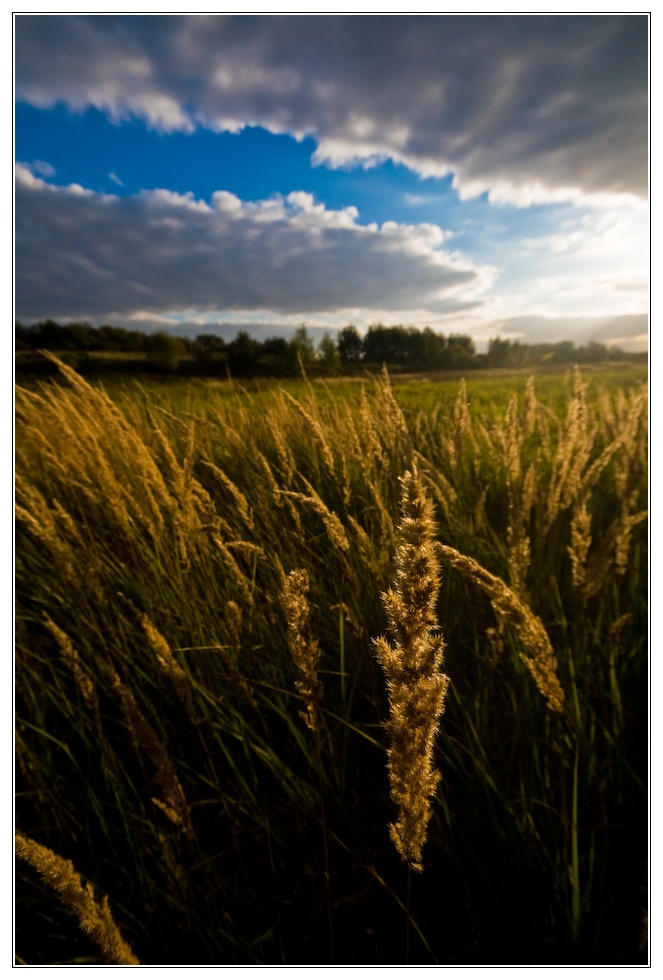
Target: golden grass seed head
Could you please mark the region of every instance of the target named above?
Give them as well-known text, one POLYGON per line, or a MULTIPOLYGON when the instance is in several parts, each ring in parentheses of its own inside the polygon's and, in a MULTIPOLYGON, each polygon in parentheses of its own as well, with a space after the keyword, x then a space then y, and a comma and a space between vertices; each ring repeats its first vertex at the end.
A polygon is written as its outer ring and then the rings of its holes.
POLYGON ((523 419, 523 427, 525 436, 529 436, 533 434, 536 428, 539 405, 535 390, 535 376, 531 375, 527 380, 525 392, 523 419))
POLYGON ((100 901, 96 899, 91 885, 83 883, 72 862, 61 857, 48 848, 27 837, 17 834, 15 838, 16 854, 27 862, 58 895, 61 901, 77 915, 80 927, 99 947, 108 963, 122 965, 140 965, 131 948, 122 937, 112 915, 107 896, 100 901))
POLYGON ((570 544, 567 549, 571 562, 572 579, 574 587, 581 589, 585 582, 587 557, 591 543, 591 517, 584 498, 574 509, 570 527, 570 544))
POLYGON ((317 674, 320 655, 319 646, 312 632, 310 620, 310 610, 307 596, 309 589, 309 577, 306 569, 294 569, 287 575, 281 595, 281 603, 286 619, 288 643, 294 661, 299 673, 296 686, 304 705, 304 710, 300 714, 306 725, 313 732, 321 731, 322 724, 319 710, 319 706, 322 690, 317 674))
POLYGON ((253 583, 244 573, 229 548, 227 543, 222 540, 217 534, 212 534, 211 538, 232 574, 234 583, 241 592, 244 599, 249 606, 253 605, 254 598, 253 591, 253 583))
POLYGON ((320 448, 323 460, 330 474, 334 477, 335 471, 333 454, 328 442, 324 431, 318 419, 313 416, 299 401, 291 396, 287 391, 283 390, 282 394, 295 409, 314 437, 320 448))
POLYGON ((179 699, 184 706, 190 719, 195 723, 195 716, 189 679, 175 657, 168 642, 156 627, 148 615, 140 612, 140 620, 146 637, 155 655, 160 669, 170 678, 179 699))
POLYGON ((322 520, 330 540, 339 551, 348 552, 350 545, 345 530, 337 514, 325 504, 309 481, 302 477, 302 480, 309 492, 308 495, 294 491, 280 491, 280 494, 292 500, 298 500, 316 513, 322 520))
POLYGON ((252 530, 254 527, 254 518, 252 510, 245 495, 228 476, 226 473, 210 461, 204 460, 204 465, 210 469, 230 494, 241 518, 248 528, 252 530))
POLYGON ((396 571, 394 586, 382 594, 393 643, 380 636, 373 641, 374 652, 385 673, 390 711, 386 727, 390 737, 387 760, 391 797, 399 809, 397 820, 390 825, 390 836, 401 858, 414 870, 422 870, 421 857, 431 811, 430 801, 441 775, 433 768, 434 743, 444 705, 448 678, 439 671, 443 660, 444 642, 438 632, 435 608, 439 586, 438 563, 432 539, 436 530, 431 503, 425 493, 415 466, 402 477, 400 541, 395 558, 396 571))
POLYGON ((162 811, 168 815, 172 813, 176 814, 176 819, 168 818, 189 837, 193 837, 189 806, 166 746, 159 737, 141 711, 130 687, 121 680, 115 669, 108 665, 106 669, 113 689, 120 702, 127 726, 131 734, 135 747, 144 751, 147 755, 154 769, 154 781, 161 791, 162 811))
POLYGON ((489 572, 473 559, 448 546, 439 544, 439 552, 455 568, 475 582, 487 595, 499 620, 514 627, 521 643, 531 655, 521 654, 521 658, 528 668, 549 709, 558 713, 563 708, 564 696, 557 674, 557 664, 549 638, 541 621, 531 610, 500 578, 489 572))
POLYGON ((69 668, 74 678, 76 684, 85 703, 95 717, 98 716, 99 707, 97 690, 94 681, 82 667, 80 657, 69 636, 55 624, 48 614, 45 614, 44 619, 45 624, 56 641, 63 659, 69 668))

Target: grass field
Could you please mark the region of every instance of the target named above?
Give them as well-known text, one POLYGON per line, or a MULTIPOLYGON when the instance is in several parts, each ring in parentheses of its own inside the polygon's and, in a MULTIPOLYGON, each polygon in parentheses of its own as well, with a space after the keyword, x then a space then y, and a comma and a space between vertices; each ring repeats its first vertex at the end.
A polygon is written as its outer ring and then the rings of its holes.
POLYGON ((241 384, 203 381, 89 384, 63 365, 60 380, 19 387, 16 397, 16 808, 21 858, 17 866, 16 962, 32 964, 122 962, 124 944, 143 964, 646 964, 647 958, 648 854, 648 478, 646 366, 538 376, 476 375, 461 378, 241 384), (441 669, 450 680, 438 735, 427 728, 431 764, 442 773, 423 826, 422 871, 401 858, 390 833, 400 799, 421 793, 426 766, 403 754, 386 679, 424 684, 408 659, 409 641, 431 676, 441 669), (89 926, 104 895, 121 939, 105 944, 89 926), (404 573, 404 546, 414 539, 423 550, 404 573), (43 849, 71 863, 96 896, 71 883, 75 873, 43 849), (401 798, 389 782, 395 768, 404 775, 401 798), (406 501, 408 481, 417 480, 419 504, 406 501), (444 662, 432 655, 440 624, 444 662), (384 599, 396 582, 401 604, 384 599), (429 529, 411 537, 417 519, 429 529))

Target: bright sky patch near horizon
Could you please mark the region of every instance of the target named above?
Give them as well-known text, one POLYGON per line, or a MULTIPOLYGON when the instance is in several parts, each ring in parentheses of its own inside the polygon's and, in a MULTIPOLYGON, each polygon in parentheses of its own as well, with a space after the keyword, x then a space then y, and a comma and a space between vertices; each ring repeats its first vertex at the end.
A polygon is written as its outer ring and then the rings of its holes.
POLYGON ((15 313, 24 324, 46 318, 231 337, 244 328, 261 338, 291 334, 302 321, 315 333, 380 322, 470 334, 480 349, 496 334, 526 343, 597 340, 631 350, 646 349, 649 288, 648 121, 648 17, 644 15, 222 16, 16 15, 15 26, 15 313))

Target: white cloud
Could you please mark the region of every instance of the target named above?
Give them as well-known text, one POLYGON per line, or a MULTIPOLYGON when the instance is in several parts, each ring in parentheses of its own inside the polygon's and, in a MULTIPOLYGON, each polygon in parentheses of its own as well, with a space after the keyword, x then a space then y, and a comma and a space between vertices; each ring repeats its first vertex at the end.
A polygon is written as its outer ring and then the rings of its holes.
POLYGON ((15 169, 15 179, 17 187, 21 187, 37 189, 44 189, 48 186, 44 180, 39 177, 35 176, 30 165, 22 163, 17 163, 15 169))
POLYGON ((339 315, 348 310, 359 310, 374 319, 387 311, 402 313, 411 321, 415 315, 440 315, 479 304, 481 293, 491 284, 495 270, 443 249, 444 231, 435 225, 359 225, 357 208, 329 210, 304 191, 257 202, 244 202, 226 191, 215 192, 210 203, 160 188, 130 197, 96 194, 77 185, 55 187, 18 165, 16 169, 16 314, 27 321, 45 317, 125 318, 167 316, 182 310, 194 315, 224 311, 267 311, 269 315, 339 315))
POLYGON ((388 157, 428 177, 454 173, 454 183, 462 199, 488 191, 491 200, 527 206, 540 201, 575 200, 598 193, 647 195, 647 90, 648 20, 646 15, 478 16, 231 16, 157 17, 16 16, 16 88, 18 97, 43 108, 64 100, 76 112, 92 104, 118 121, 136 115, 157 129, 190 132, 197 126, 234 131, 257 124, 275 133, 310 134, 318 141, 313 161, 338 166, 359 162, 366 167, 388 157))
POLYGON ((645 203, 633 198, 602 197, 593 207, 579 206, 554 207, 530 217, 522 226, 528 228, 521 238, 510 231, 502 243, 499 237, 484 254, 499 255, 500 270, 495 289, 485 296, 484 313, 490 317, 513 317, 519 315, 534 315, 549 318, 564 316, 605 317, 647 313, 649 303, 649 213, 645 203))
POLYGON ((20 166, 30 173, 36 176, 47 178, 54 176, 56 172, 54 167, 48 162, 41 160, 36 160, 31 163, 21 163, 20 166))

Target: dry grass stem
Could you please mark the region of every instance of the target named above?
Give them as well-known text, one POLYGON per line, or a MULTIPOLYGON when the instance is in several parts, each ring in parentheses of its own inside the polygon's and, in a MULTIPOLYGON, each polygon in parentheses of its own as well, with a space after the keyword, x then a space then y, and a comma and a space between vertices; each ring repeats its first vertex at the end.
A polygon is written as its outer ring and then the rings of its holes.
POLYGON ((424 493, 417 470, 413 468, 402 477, 400 543, 395 557, 396 571, 394 587, 382 595, 394 644, 382 637, 374 641, 376 655, 385 673, 390 707, 390 718, 386 725, 390 738, 387 763, 392 799, 399 809, 397 820, 390 825, 390 834, 400 857, 414 870, 422 870, 421 858, 431 812, 431 800, 441 775, 433 766, 434 743, 449 681, 447 676, 441 672, 444 644, 438 629, 435 610, 439 586, 439 564, 435 554, 433 506, 424 493))
POLYGON ((63 659, 72 673, 74 680, 83 700, 94 717, 98 719, 99 711, 98 697, 95 682, 82 667, 79 654, 68 635, 56 625, 46 613, 44 619, 46 626, 56 641, 63 659))
POLYGON ((556 672, 557 663, 549 638, 539 618, 508 587, 502 579, 491 574, 472 558, 460 553, 453 548, 439 544, 438 548, 443 557, 449 561, 451 565, 474 581, 488 596, 499 620, 515 627, 520 641, 532 656, 521 654, 521 658, 528 668, 540 692, 545 697, 549 710, 557 712, 563 709, 564 695, 556 672))
POLYGON ((114 669, 108 666, 107 671, 113 688, 120 701, 126 722, 136 747, 145 751, 154 769, 154 781, 162 794, 160 799, 153 798, 152 801, 167 815, 168 819, 188 837, 193 837, 190 813, 185 795, 166 747, 142 713, 130 688, 123 683, 114 669))
POLYGON ((466 446, 470 447, 472 454, 473 467, 476 475, 480 471, 481 463, 481 455, 478 443, 475 436, 472 421, 469 410, 465 378, 462 378, 453 412, 453 426, 455 457, 456 466, 460 465, 466 446))
POLYGON ((574 507, 570 526, 571 542, 567 549, 571 562, 572 581, 575 587, 580 589, 584 586, 587 570, 586 566, 588 553, 591 543, 591 516, 587 508, 586 501, 582 498, 574 507))
POLYGON ((287 410, 284 402, 280 416, 273 419, 272 434, 280 468, 288 486, 292 484, 297 468, 295 459, 290 446, 286 437, 286 427, 284 424, 284 419, 287 415, 287 410))
POLYGON ((43 495, 34 487, 30 485, 17 473, 16 482, 16 497, 24 502, 25 506, 17 502, 15 508, 16 519, 25 525, 32 535, 47 548, 56 564, 60 567, 67 579, 75 586, 80 586, 82 579, 77 559, 80 553, 79 542, 75 539, 71 539, 64 529, 59 526, 58 515, 52 511, 43 495))
POLYGON ((204 465, 211 469, 218 479, 224 485, 231 495, 235 503, 237 509, 244 523, 252 530, 254 527, 254 520, 252 511, 245 495, 226 474, 212 462, 205 460, 204 465))
POLYGON ((379 426, 391 458, 402 456, 406 461, 410 460, 413 448, 407 422, 402 410, 395 397, 387 369, 385 364, 382 370, 376 391, 376 412, 379 426))
POLYGON ((148 615, 140 612, 140 620, 147 639, 156 657, 159 667, 171 680, 180 700, 185 707, 190 720, 195 723, 195 715, 191 695, 190 683, 184 671, 176 659, 169 644, 156 627, 148 615))
POLYGON ((560 512, 567 509, 576 498, 582 487, 584 473, 591 455, 597 432, 596 426, 590 430, 589 423, 589 409, 587 401, 587 386, 582 380, 580 372, 576 367, 574 374, 573 394, 559 441, 547 498, 547 515, 544 531, 549 531, 560 512))
POLYGON ((322 519, 329 538, 337 549, 342 552, 348 552, 350 545, 345 530, 337 514, 329 509, 311 484, 306 479, 302 478, 309 492, 309 495, 293 491, 278 491, 281 495, 293 500, 297 500, 313 510, 322 519))
POLYGON ((365 390, 362 386, 360 397, 359 418, 359 432, 363 445, 357 457, 366 475, 373 471, 384 468, 387 464, 387 457, 385 453, 376 428, 374 415, 365 390))
POLYGON ((236 602, 229 600, 226 604, 226 622, 233 644, 218 647, 222 659, 230 677, 252 707, 257 709, 257 702, 250 684, 240 669, 240 663, 242 643, 242 627, 243 617, 242 610, 236 602))
POLYGON ((290 395, 287 391, 282 390, 282 394, 287 400, 296 410, 311 432, 314 436, 320 448, 322 457, 329 472, 333 476, 335 472, 334 460, 332 452, 320 422, 296 399, 290 395))
POLYGON ((122 937, 112 915, 107 896, 98 901, 90 884, 83 883, 72 862, 61 857, 46 847, 29 838, 15 834, 16 854, 28 863, 39 874, 46 884, 56 892, 63 903, 77 914, 80 927, 98 946, 109 964, 124 965, 140 965, 131 948, 122 937))
POLYGON ((229 549, 227 542, 222 541, 218 535, 213 534, 212 539, 233 575, 234 583, 240 590, 246 602, 249 606, 253 604, 253 584, 241 569, 237 561, 229 549))
POLYGON ((531 464, 523 479, 522 472, 522 459, 525 430, 519 422, 517 408, 517 398, 513 396, 508 406, 504 428, 497 430, 496 437, 501 449, 506 481, 508 514, 507 543, 510 583, 519 594, 525 594, 527 573, 530 565, 530 541, 527 532, 527 525, 534 498, 536 486, 536 464, 531 464))
POLYGON ((300 716, 311 731, 316 732, 321 731, 321 721, 319 707, 322 691, 317 672, 320 655, 319 646, 312 633, 310 619, 310 612, 307 596, 309 589, 309 574, 303 569, 295 569, 288 574, 281 596, 281 603, 286 617, 288 644, 299 673, 296 686, 304 704, 304 710, 300 712, 300 716))

